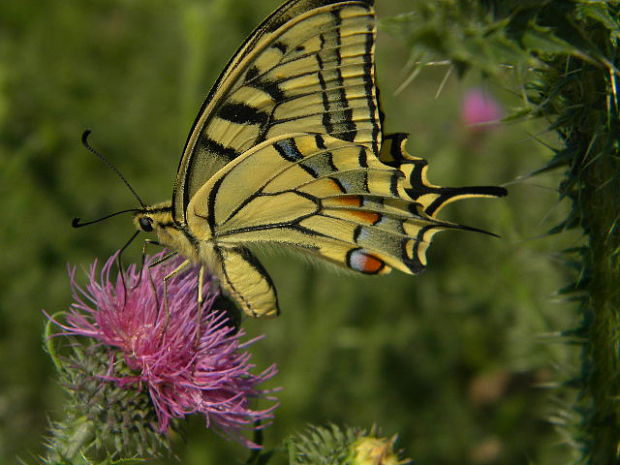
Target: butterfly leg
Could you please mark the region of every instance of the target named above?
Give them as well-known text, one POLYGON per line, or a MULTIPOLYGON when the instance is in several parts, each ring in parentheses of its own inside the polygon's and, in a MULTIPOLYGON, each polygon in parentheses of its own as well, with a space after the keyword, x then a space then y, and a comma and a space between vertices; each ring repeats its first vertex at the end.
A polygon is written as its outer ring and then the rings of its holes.
POLYGON ((157 241, 149 239, 145 239, 143 243, 142 249, 141 264, 143 268, 145 263, 146 257, 146 250, 149 245, 161 246, 161 244, 157 241))
MULTIPOLYGON (((140 283, 143 275, 143 271, 145 266, 146 260, 146 249, 148 245, 153 245, 160 246, 162 245, 158 242, 150 239, 146 239, 143 244, 139 278, 134 287, 137 287, 140 283)), ((178 254, 176 252, 172 252, 167 254, 159 259, 148 265, 148 269, 155 266, 159 265, 169 259, 173 257, 178 254)), ((155 284, 152 279, 152 278, 149 272, 148 276, 151 287, 155 296, 157 296, 156 288, 155 284)))
POLYGON ((167 290, 168 280, 180 272, 188 266, 189 266, 190 262, 189 260, 185 260, 177 267, 167 275, 163 278, 164 284, 164 306, 166 314, 166 320, 167 322, 170 316, 168 302, 168 294, 167 290))
MULTIPOLYGON (((143 268, 145 264, 146 258, 146 249, 148 245, 153 245, 161 247, 165 247, 159 242, 154 240, 146 239, 144 242, 142 249, 141 268, 143 268)), ((177 252, 170 252, 154 262, 149 265, 149 268, 156 266, 160 264, 177 255, 177 252)))
POLYGON ((199 271, 198 290, 197 295, 198 293, 198 305, 200 309, 202 307, 202 303, 204 298, 203 293, 204 282, 205 268, 204 266, 201 266, 199 271))
POLYGON ((196 344, 200 343, 199 342, 200 336, 201 330, 200 332, 202 318, 203 308, 203 302, 204 298, 203 293, 205 270, 205 266, 200 266, 198 279, 197 300, 197 305, 198 305, 196 317, 196 325, 197 329, 196 336, 196 344))
MULTIPOLYGON (((138 286, 141 282, 142 276, 144 268, 146 261, 146 249, 148 245, 154 245, 161 246, 159 242, 149 239, 145 239, 143 243, 142 250, 141 258, 140 271, 139 278, 134 287, 134 288, 138 286)), ((157 263, 152 263, 154 264, 149 265, 149 268, 157 264, 162 263, 160 262, 164 260, 158 260, 157 263)), ((152 285, 153 291, 155 291, 155 286, 151 281, 152 285)))

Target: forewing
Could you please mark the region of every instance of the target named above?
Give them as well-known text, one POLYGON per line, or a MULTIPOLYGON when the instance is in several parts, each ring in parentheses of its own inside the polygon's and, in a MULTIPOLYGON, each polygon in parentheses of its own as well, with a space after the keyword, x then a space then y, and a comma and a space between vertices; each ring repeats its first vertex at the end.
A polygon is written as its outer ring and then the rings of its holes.
POLYGON ((293 0, 285 4, 255 30, 228 65, 214 86, 200 112, 189 135, 179 167, 173 195, 174 218, 179 222, 186 223, 186 209, 193 196, 215 172, 251 148, 268 139, 297 132, 312 132, 330 136, 362 146, 378 155, 381 144, 381 134, 374 73, 375 18, 372 0, 293 0))

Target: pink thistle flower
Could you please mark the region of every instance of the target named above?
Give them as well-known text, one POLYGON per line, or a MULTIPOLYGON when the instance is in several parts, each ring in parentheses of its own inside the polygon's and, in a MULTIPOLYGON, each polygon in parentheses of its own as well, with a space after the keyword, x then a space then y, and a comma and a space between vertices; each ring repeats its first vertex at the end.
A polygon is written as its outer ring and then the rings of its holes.
POLYGON ((461 119, 465 125, 470 131, 477 132, 485 131, 496 126, 503 115, 502 109, 498 102, 480 88, 473 88, 466 92, 463 98, 461 108, 461 119))
POLYGON ((64 330, 60 335, 75 335, 93 338, 98 346, 107 350, 109 359, 107 373, 95 374, 101 380, 113 383, 123 388, 145 389, 148 393, 157 416, 159 433, 166 433, 169 429, 171 420, 195 413, 203 414, 207 425, 251 448, 260 447, 243 436, 242 431, 265 426, 264 422, 272 418, 276 404, 264 410, 254 410, 249 406, 252 398, 264 398, 273 401, 269 391, 257 389, 257 385, 273 377, 278 372, 274 364, 257 375, 251 374, 254 365, 250 363, 251 355, 244 350, 259 338, 242 343, 243 330, 236 332, 224 313, 211 308, 217 295, 212 282, 206 282, 203 291, 205 298, 200 315, 197 302, 197 272, 188 270, 168 278, 166 303, 164 299, 164 278, 182 262, 180 258, 170 259, 160 264, 150 266, 164 255, 159 254, 147 259, 143 267, 129 266, 125 272, 112 279, 111 271, 116 259, 116 254, 109 258, 98 275, 96 262, 92 264, 88 273, 89 282, 84 289, 76 283, 76 269, 71 267, 69 272, 74 301, 66 315, 66 323, 54 322, 64 330))

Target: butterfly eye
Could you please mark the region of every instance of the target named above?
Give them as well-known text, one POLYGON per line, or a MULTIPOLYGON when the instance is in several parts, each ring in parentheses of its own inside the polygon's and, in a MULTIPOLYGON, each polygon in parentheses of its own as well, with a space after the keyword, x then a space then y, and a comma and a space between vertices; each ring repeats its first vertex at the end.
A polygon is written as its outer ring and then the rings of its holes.
POLYGON ((145 232, 149 232, 153 231, 152 221, 151 219, 146 217, 141 217, 143 218, 140 218, 139 222, 141 229, 145 232))

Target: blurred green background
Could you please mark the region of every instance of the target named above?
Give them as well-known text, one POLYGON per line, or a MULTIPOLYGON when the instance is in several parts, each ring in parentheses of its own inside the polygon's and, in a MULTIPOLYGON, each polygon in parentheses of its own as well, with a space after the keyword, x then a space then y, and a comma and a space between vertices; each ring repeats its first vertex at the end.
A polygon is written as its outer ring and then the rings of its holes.
MULTIPOLYGON (((523 77, 508 69, 501 84, 483 81, 473 73, 460 81, 451 75, 436 96, 448 69, 444 66, 429 67, 397 96, 393 93, 406 78, 410 51, 401 40, 380 30, 377 52, 378 70, 388 131, 411 132, 409 151, 429 159, 431 181, 441 185, 510 184, 508 199, 460 202, 446 208, 441 217, 498 232, 500 239, 464 232, 440 233, 430 251, 430 267, 418 278, 396 273, 382 278, 354 277, 312 267, 295 257, 268 255, 263 259, 277 286, 284 314, 277 320, 244 322, 249 335, 266 334, 266 338, 253 346, 256 364, 261 369, 275 361, 281 372, 269 385, 283 387, 274 424, 266 432, 267 448, 308 424, 332 422, 367 427, 376 424, 388 435, 399 434, 398 446, 420 464, 564 464, 572 453, 550 422, 567 400, 552 385, 567 378, 577 356, 553 335, 575 324, 574 308, 554 295, 569 280, 556 254, 578 243, 575 235, 543 236, 568 210, 557 197, 558 173, 520 180, 552 156, 546 145, 555 142, 538 122, 507 124, 481 133, 464 127, 459 115, 461 100, 469 89, 480 86, 501 102, 507 112, 519 105, 523 77)), ((83 129, 93 128, 91 143, 110 157, 148 203, 170 197, 174 174, 188 130, 210 86, 242 39, 279 4, 279 0, 95 0, 91 1, 12 0, 0 3, 0 188, 3 216, 0 246, 0 463, 36 462, 49 420, 61 417, 64 397, 55 380, 52 365, 42 348, 43 310, 60 311, 70 303, 66 263, 86 267, 95 257, 104 258, 123 245, 134 230, 127 215, 77 231, 69 226, 74 215, 88 219, 137 205, 133 197, 108 169, 79 144, 83 129)), ((248 452, 205 429, 200 418, 193 418, 185 441, 177 441, 176 450, 183 464, 225 464, 243 462, 248 452)), ((410 10, 407 0, 378 0, 378 15, 384 18, 410 10)), ((128 252, 127 260, 139 258, 141 247, 138 243, 128 252)))

